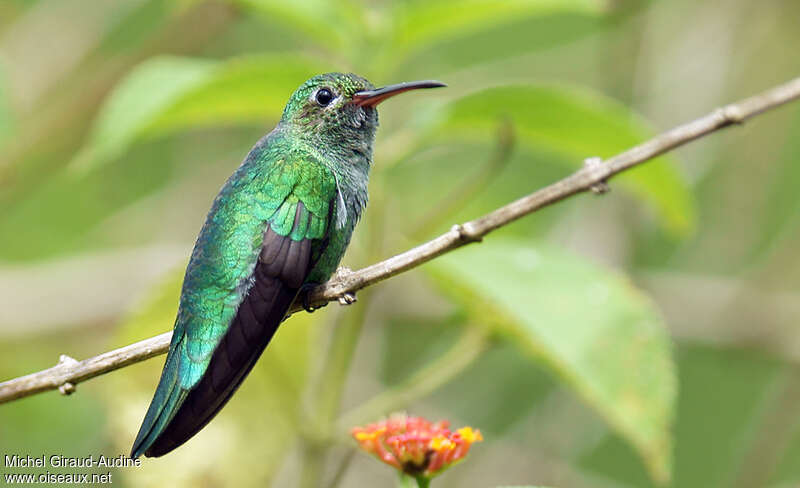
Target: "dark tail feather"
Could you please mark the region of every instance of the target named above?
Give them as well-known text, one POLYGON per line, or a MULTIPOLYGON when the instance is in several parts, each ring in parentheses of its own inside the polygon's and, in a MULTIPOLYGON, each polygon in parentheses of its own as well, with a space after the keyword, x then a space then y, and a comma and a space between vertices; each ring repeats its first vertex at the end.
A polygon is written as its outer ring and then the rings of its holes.
MULTIPOLYGON (((164 455, 184 443, 205 426, 227 402, 250 371, 272 338, 295 298, 311 267, 311 242, 305 239, 298 241, 277 234, 268 227, 265 233, 261 253, 254 271, 254 282, 239 307, 228 329, 216 347, 202 378, 191 390, 181 389, 178 377, 178 354, 173 354, 179 344, 173 344, 155 395, 133 447, 132 457, 137 457, 143 453, 150 458, 164 455)), ((297 203, 295 229, 299 224, 299 217, 304 211, 304 205, 297 203)), ((182 341, 184 337, 172 339, 182 341)))
POLYGON ((235 319, 218 346, 202 379, 188 394, 185 400, 160 434, 152 440, 144 452, 147 457, 162 456, 184 443, 203 428, 227 402, 253 367, 273 336, 297 294, 297 290, 288 288, 277 277, 257 280, 240 307, 235 319))

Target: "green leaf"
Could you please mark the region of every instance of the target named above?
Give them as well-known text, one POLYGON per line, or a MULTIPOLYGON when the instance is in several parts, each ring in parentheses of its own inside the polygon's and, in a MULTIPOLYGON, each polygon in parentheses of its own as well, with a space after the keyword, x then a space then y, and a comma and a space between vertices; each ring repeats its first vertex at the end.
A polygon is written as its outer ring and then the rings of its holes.
POLYGON ((225 62, 175 57, 157 57, 140 64, 117 87, 103 106, 87 142, 72 162, 73 167, 87 169, 117 158, 140 137, 158 135, 185 128, 260 122, 270 118, 278 118, 289 96, 297 86, 311 76, 324 70, 322 63, 296 56, 249 56, 225 62))
POLYGON ((509 334, 520 348, 541 361, 586 402, 600 413, 612 427, 638 451, 655 480, 662 482, 670 478, 671 442, 670 429, 676 393, 676 380, 671 355, 671 344, 659 314, 650 301, 621 276, 591 264, 577 257, 546 247, 533 248, 516 241, 493 240, 486 244, 442 256, 427 267, 443 290, 464 306, 473 319, 509 334))
POLYGON ((604 2, 597 0, 516 0, 501 2, 489 0, 468 0, 455 3, 444 0, 436 0, 399 2, 395 14, 395 26, 393 38, 394 49, 407 52, 423 45, 430 45, 439 41, 467 35, 482 29, 522 18, 561 12, 599 13, 603 8, 604 2))
MULTIPOLYGON (((545 85, 524 85, 492 88, 475 93, 455 101, 447 107, 434 132, 439 137, 471 142, 482 141, 490 142, 500 121, 507 119, 512 121, 520 148, 554 153, 556 162, 566 164, 572 169, 578 168, 586 157, 609 157, 642 142, 653 134, 645 122, 620 103, 585 88, 545 85)), ((669 156, 662 156, 615 178, 621 185, 652 205, 664 221, 667 229, 676 235, 684 235, 693 229, 695 219, 693 198, 686 182, 669 156)))

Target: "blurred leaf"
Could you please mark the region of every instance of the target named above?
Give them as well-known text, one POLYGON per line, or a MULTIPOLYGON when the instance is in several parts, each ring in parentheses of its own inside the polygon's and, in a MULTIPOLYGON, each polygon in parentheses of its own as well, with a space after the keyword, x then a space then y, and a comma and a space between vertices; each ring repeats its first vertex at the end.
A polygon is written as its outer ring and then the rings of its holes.
POLYGON ((6 208, 0 216, 0 235, 5 236, 0 243, 0 259, 11 260, 28 260, 101 248, 111 245, 124 246, 148 243, 152 236, 136 234, 125 236, 119 233, 101 236, 90 232, 95 226, 135 201, 162 188, 169 182, 173 169, 169 159, 168 140, 157 144, 141 145, 130 152, 123 161, 127 164, 108 165, 85 175, 69 174, 64 170, 40 175, 44 181, 29 194, 6 208))
MULTIPOLYGON (((596 156, 606 158, 644 141, 652 132, 642 120, 618 102, 583 88, 546 85, 524 85, 492 88, 469 95, 450 104, 434 132, 438 137, 473 142, 490 140, 500 119, 509 118, 518 134, 518 142, 522 148, 552 152, 559 156, 558 161, 568 164, 573 169, 578 168, 585 158, 596 156)), ((667 228, 677 234, 685 234, 694 227, 694 203, 687 184, 669 156, 661 156, 614 179, 638 196, 652 204, 664 220, 667 228)))
MULTIPOLYGON (((107 414, 103 409, 102 398, 81 386, 78 395, 70 401, 59 401, 56 391, 3 405, 0 433, 0 448, 4 453, 18 453, 38 457, 45 455, 49 458, 55 453, 72 457, 86 457, 90 452, 94 455, 118 456, 120 452, 108 448, 104 430, 107 414)), ((37 468, 30 468, 22 472, 46 473, 46 469, 37 468)), ((81 472, 104 472, 109 470, 98 468, 89 469, 81 472)), ((9 466, 5 463, 0 469, 0 473, 6 470, 9 466)), ((49 361, 48 366, 54 363, 49 361)))
MULTIPOLYGON (((284 323, 250 374, 227 406, 191 441, 165 458, 147 460, 147 469, 129 470, 124 473, 126 480, 136 485, 157 486, 196 486, 201 482, 217 485, 262 486, 273 476, 287 454, 297 432, 301 395, 308 371, 310 338, 315 332, 314 324, 321 324, 320 316, 300 313, 284 323)), ((165 357, 161 356, 146 363, 146 368, 138 367, 112 386, 114 393, 108 397, 108 409, 114 413, 112 420, 120 450, 129 447, 155 389, 165 357)), ((155 285, 150 294, 120 328, 117 343, 123 345, 169 330, 174 322, 183 274, 182 269, 167 274, 161 283, 155 285)))
MULTIPOLYGON (((775 383, 790 366, 774 359, 750 351, 688 344, 677 347, 676 355, 681 393, 678 398, 674 431, 676 447, 672 487, 733 487, 738 468, 754 437, 759 421, 765 413, 765 398, 774 392, 775 383)), ((615 436, 609 436, 597 448, 585 454, 579 462, 581 467, 600 474, 606 479, 618 480, 622 486, 652 487, 641 466, 631 461, 632 455, 626 445, 615 436)))
POLYGON ((237 124, 261 123, 268 118, 279 118, 290 96, 301 83, 316 74, 330 70, 330 66, 322 62, 302 57, 281 55, 277 56, 257 56, 235 59, 224 63, 202 84, 187 91, 172 105, 160 113, 145 131, 149 134, 191 127, 213 126, 237 124))
MULTIPOLYGON (((493 161, 495 149, 483 144, 463 141, 448 143, 444 141, 427 151, 422 151, 403 163, 391 166, 385 172, 392 195, 392 208, 397 210, 391 214, 392 226, 412 233, 415 239, 431 236, 429 231, 443 232, 454 223, 471 219, 489 212, 563 176, 563 167, 552 163, 552 155, 534 151, 512 152, 508 161, 499 166, 493 161), (478 179, 481 185, 473 194, 465 194, 465 187, 478 179), (487 177, 487 167, 491 173, 487 177)), ((579 203, 579 199, 573 199, 538 213, 535 218, 522 219, 498 231, 525 237, 543 237, 571 206, 579 203)), ((384 166, 381 160, 376 166, 377 171, 384 166)))
POLYGON ((149 37, 157 35, 157 30, 164 27, 166 23, 184 10, 187 5, 182 5, 191 2, 195 2, 195 0, 141 0, 135 7, 130 10, 106 36, 99 47, 105 56, 117 56, 126 51, 134 50, 146 42, 149 37))
MULTIPOLYGON (((481 30, 464 36, 444 39, 427 49, 419 49, 403 60, 400 67, 395 66, 396 72, 403 73, 408 79, 429 78, 433 69, 438 73, 447 73, 474 66, 478 72, 491 71, 506 76, 505 69, 497 67, 505 60, 526 56, 569 42, 600 30, 604 24, 604 18, 588 11, 563 11, 518 18, 496 25, 481 26, 481 30)), ((534 63, 523 63, 521 59, 512 61, 515 67, 513 76, 520 76, 524 73, 531 77, 541 76, 541 67, 534 63)), ((478 74, 476 81, 482 77, 478 74)))
POLYGON ((698 345, 687 345, 678 349, 677 357, 680 376, 681 393, 677 408, 677 421, 674 429, 677 447, 675 461, 675 486, 716 486, 723 487, 734 486, 734 481, 743 457, 754 441, 754 435, 767 405, 765 399, 775 392, 775 386, 786 366, 776 359, 746 350, 728 350, 698 345))
POLYGON ((649 300, 618 275, 590 264, 579 258, 548 248, 533 248, 514 241, 493 240, 489 243, 442 256, 427 267, 445 292, 463 305, 476 322, 498 327, 513 337, 519 347, 537 357, 557 374, 590 405, 602 414, 612 427, 638 450, 655 480, 669 480, 671 461, 670 427, 676 390, 676 383, 670 352, 670 341, 658 313, 649 300))
POLYGON ((6 86, 3 64, 0 64, 0 148, 2 148, 5 142, 12 133, 14 124, 10 103, 9 96, 6 86))
POLYGON ((773 474, 771 481, 777 483, 779 479, 788 486, 797 486, 797 483, 800 482, 800 430, 795 425, 795 433, 794 437, 789 444, 781 459, 779 464, 773 474))
POLYGON ((343 48, 357 36, 359 32, 358 25, 353 22, 361 16, 361 9, 351 2, 344 1, 308 0, 297 0, 289 2, 278 0, 233 0, 237 3, 250 8, 260 14, 271 22, 291 27, 314 39, 319 47, 325 50, 332 51, 343 48))
POLYGON ((116 337, 116 345, 120 347, 170 330, 174 324, 177 311, 181 287, 184 275, 185 265, 166 273, 147 291, 146 296, 133 306, 128 316, 123 318, 116 337))
MULTIPOLYGON (((112 456, 120 455, 109 446, 109 439, 104 427, 109 418, 103 406, 103 388, 99 379, 79 385, 76 395, 64 398, 56 391, 46 392, 4 404, 0 408, 0 452, 4 453, 37 456, 58 454, 71 457, 85 457, 90 454, 112 456)), ((107 347, 106 331, 101 327, 77 327, 53 331, 46 334, 36 333, 11 338, 5 337, 0 342, 0 381, 28 374, 55 365, 60 355, 65 354, 82 359, 103 350, 107 347)), ((0 462, 0 474, 18 471, 40 474, 46 473, 49 467, 18 470, 0 462)), ((107 472, 107 468, 94 467, 81 472, 107 472)))
POLYGON ((103 163, 120 156, 131 143, 152 120, 190 89, 199 85, 211 76, 216 63, 212 61, 172 57, 158 57, 147 61, 134 68, 127 78, 119 83, 102 108, 94 124, 89 140, 71 163, 73 167, 84 169, 103 163))
MULTIPOLYGON (((498 342, 490 347, 454 378, 434 392, 427 401, 442 411, 447 411, 450 418, 461 419, 481 428, 485 435, 497 439, 534 408, 539 401, 552 391, 554 382, 538 365, 534 364, 515 347, 507 342, 498 342)), ((384 328, 381 357, 382 365, 381 378, 384 383, 392 386, 406 380, 422 368, 448 352, 464 333, 464 325, 471 319, 459 314, 439 318, 403 316, 389 318, 384 328)))
POLYGON ((72 162, 73 167, 87 168, 106 163, 119 156, 137 139, 146 135, 151 136, 183 128, 263 121, 269 117, 278 118, 290 94, 307 78, 324 70, 321 63, 297 56, 251 56, 225 62, 175 57, 157 57, 140 64, 114 91, 104 105, 86 144, 72 162))
POLYGON ((459 325, 463 324, 465 318, 457 316, 443 318, 389 317, 383 331, 383 341, 381 359, 382 364, 381 378, 384 383, 391 385, 399 383, 411 372, 423 367, 431 361, 443 354, 458 340, 459 335, 463 333, 459 325))
POLYGON ((431 396, 430 401, 441 411, 445 411, 455 418, 464 419, 478 427, 491 438, 499 438, 511 431, 556 388, 555 382, 539 365, 531 362, 529 357, 515 345, 505 341, 494 345, 483 354, 461 374, 438 390, 431 396))
POLYGON ((597 0, 516 0, 501 2, 489 0, 468 0, 456 3, 444 0, 398 2, 398 7, 393 16, 396 20, 393 41, 396 50, 406 52, 421 46, 466 35, 476 31, 521 18, 558 12, 573 12, 598 13, 602 10, 604 2, 597 0))
MULTIPOLYGON (((769 182, 769 188, 765 193, 766 200, 763 205, 763 213, 760 219, 761 229, 757 234, 758 238, 751 252, 754 259, 758 259, 773 246, 779 245, 781 238, 791 237, 800 217, 800 201, 797 197, 797 189, 800 184, 800 167, 797 163, 797 159, 800 154, 800 138, 789 136, 782 151, 782 157, 771 162, 775 167, 769 182)), ((786 133, 791 134, 800 133, 800 117, 796 117, 786 133)))

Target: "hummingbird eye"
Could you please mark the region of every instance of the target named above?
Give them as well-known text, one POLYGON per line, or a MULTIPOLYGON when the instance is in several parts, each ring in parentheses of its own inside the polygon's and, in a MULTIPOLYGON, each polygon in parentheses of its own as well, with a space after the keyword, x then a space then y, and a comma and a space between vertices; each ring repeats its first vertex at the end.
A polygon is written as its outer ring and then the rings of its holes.
POLYGON ((322 88, 317 92, 315 97, 316 101, 320 106, 324 107, 330 104, 334 97, 333 93, 327 88, 322 88))

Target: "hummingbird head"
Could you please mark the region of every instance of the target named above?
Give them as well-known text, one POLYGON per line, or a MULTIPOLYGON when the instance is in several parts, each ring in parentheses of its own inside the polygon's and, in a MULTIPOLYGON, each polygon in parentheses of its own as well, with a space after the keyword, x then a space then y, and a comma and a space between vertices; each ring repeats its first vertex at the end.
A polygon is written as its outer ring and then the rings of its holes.
POLYGON ((367 158, 367 162, 371 161, 372 145, 378 123, 377 104, 390 97, 409 90, 445 86, 442 82, 434 81, 422 81, 396 84, 377 89, 367 80, 355 74, 333 73, 326 73, 314 77, 308 80, 295 91, 287 104, 280 122, 295 134, 318 149, 327 152, 332 151, 348 159, 354 155, 367 158))

